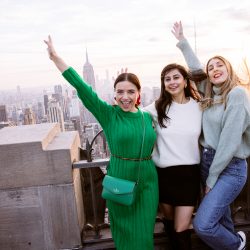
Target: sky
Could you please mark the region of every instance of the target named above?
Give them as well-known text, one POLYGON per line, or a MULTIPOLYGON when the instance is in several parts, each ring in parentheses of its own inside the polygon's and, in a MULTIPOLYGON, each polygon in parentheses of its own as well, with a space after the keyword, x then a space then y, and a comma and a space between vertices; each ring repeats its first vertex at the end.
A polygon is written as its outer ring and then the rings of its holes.
POLYGON ((233 0, 212 0, 208 1, 192 0, 96 0, 28 0, 0 0, 0 90, 15 89, 18 84, 23 88, 47 85, 63 84, 65 81, 47 56, 46 46, 43 41, 50 33, 58 54, 82 75, 82 69, 85 62, 85 52, 87 47, 90 64, 94 67, 95 75, 104 79, 107 69, 110 76, 115 76, 120 69, 127 67, 129 72, 135 73, 139 78, 143 86, 160 86, 160 72, 165 65, 174 62, 184 64, 183 56, 176 46, 176 40, 171 31, 174 22, 181 20, 184 28, 184 33, 194 49, 196 44, 197 54, 203 64, 212 56, 218 54, 223 56, 230 60, 236 70, 240 70, 242 59, 250 57, 250 0, 244 0, 239 1, 233 0), (196 29, 196 40, 194 34, 196 29))

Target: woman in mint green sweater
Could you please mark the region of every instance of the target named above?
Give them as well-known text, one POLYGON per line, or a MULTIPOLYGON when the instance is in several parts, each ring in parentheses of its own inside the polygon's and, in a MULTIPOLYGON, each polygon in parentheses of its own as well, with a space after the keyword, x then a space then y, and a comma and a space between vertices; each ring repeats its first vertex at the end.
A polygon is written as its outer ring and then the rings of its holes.
POLYGON ((112 176, 134 181, 137 181, 138 171, 138 159, 140 155, 143 133, 143 126, 145 126, 145 135, 139 180, 136 199, 133 205, 129 206, 125 206, 109 201, 107 203, 109 213, 111 229, 116 248, 119 250, 153 250, 153 236, 158 204, 158 183, 156 170, 151 158, 151 154, 156 137, 155 131, 152 126, 152 118, 146 111, 144 114, 144 120, 143 122, 142 112, 137 106, 140 94, 141 87, 138 79, 133 73, 123 73, 118 76, 114 84, 115 97, 118 104, 117 106, 113 106, 100 99, 88 84, 84 82, 74 69, 68 66, 57 54, 53 46, 50 36, 47 41, 43 41, 47 44, 50 59, 54 62, 56 66, 62 73, 64 77, 77 91, 79 97, 87 109, 96 117, 103 129, 108 143, 111 154, 110 163, 108 169, 108 174, 112 176))
MULTIPOLYGON (((206 70, 208 78, 197 86, 203 97, 201 106, 203 110, 202 127, 203 132, 199 142, 202 146, 201 169, 201 175, 203 182, 205 191, 205 195, 199 207, 193 222, 194 228, 196 232, 203 241, 213 249, 220 250, 229 249, 234 250, 238 249, 241 250, 246 248, 246 237, 243 231, 236 233, 234 230, 234 225, 231 216, 230 205, 236 198, 243 188, 247 178, 247 167, 246 158, 250 156, 250 103, 249 94, 246 89, 241 86, 241 83, 228 60, 220 56, 215 56, 207 61, 206 70)), ((181 50, 190 68, 194 70, 200 68, 200 63, 184 36, 181 22, 175 23, 173 35, 180 41, 177 45, 181 50)))

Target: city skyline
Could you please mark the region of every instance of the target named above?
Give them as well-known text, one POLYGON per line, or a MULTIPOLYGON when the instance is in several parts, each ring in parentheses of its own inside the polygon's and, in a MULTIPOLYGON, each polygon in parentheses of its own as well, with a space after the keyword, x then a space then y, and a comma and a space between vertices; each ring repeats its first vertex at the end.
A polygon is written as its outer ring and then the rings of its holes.
POLYGON ((82 75, 86 48, 88 48, 89 60, 93 67, 96 75, 101 79, 105 78, 106 70, 109 70, 110 78, 116 76, 116 72, 123 68, 127 67, 129 71, 137 74, 143 85, 151 87, 159 85, 159 76, 162 68, 168 63, 175 62, 184 63, 181 53, 175 46, 177 42, 171 33, 172 26, 175 21, 182 20, 185 34, 194 49, 195 45, 194 26, 196 27, 196 36, 197 54, 203 64, 209 57, 219 53, 229 59, 238 71, 242 58, 247 58, 250 53, 248 46, 250 39, 250 3, 246 0, 241 1, 240 5, 236 2, 231 0, 218 2, 214 0, 207 2, 193 0, 189 1, 183 0, 173 2, 166 0, 147 1, 137 0, 129 0, 125 2, 108 0, 102 2, 97 0, 87 1, 75 0, 71 1, 61 0, 50 1, 46 0, 41 2, 37 0, 30 2, 26 0, 22 1, 0 1, 0 26, 1 30, 0 49, 1 54, 0 63, 1 70, 0 75, 1 81, 0 90, 15 89, 19 85, 23 88, 28 88, 36 86, 46 86, 66 83, 47 56, 46 47, 43 41, 50 34, 54 41, 56 49, 61 56, 82 75))

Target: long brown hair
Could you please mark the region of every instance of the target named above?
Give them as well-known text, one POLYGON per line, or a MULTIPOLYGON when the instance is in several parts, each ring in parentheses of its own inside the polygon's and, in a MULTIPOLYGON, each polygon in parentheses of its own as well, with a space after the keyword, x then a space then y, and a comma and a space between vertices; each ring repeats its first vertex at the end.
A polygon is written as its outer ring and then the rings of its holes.
POLYGON ((160 126, 166 128, 164 121, 166 122, 170 119, 167 115, 166 109, 168 111, 173 101, 172 95, 165 90, 165 85, 164 80, 165 76, 168 72, 172 70, 177 69, 186 81, 188 86, 184 89, 185 97, 191 97, 196 100, 199 101, 198 95, 196 94, 197 90, 192 87, 190 83, 190 80, 199 81, 201 81, 207 77, 207 76, 203 70, 199 70, 192 73, 190 71, 190 73, 181 65, 173 63, 174 64, 169 64, 163 68, 162 72, 161 73, 161 90, 159 98, 156 100, 155 105, 157 111, 158 117, 158 122, 160 126))
POLYGON ((214 95, 213 90, 212 88, 213 84, 208 77, 205 89, 204 97, 201 103, 202 110, 204 110, 210 107, 214 104, 223 103, 224 103, 226 107, 226 99, 228 94, 232 88, 238 85, 241 85, 241 81, 233 69, 232 65, 231 64, 228 60, 221 56, 216 55, 208 60, 206 67, 206 71, 208 76, 208 67, 209 63, 212 59, 218 59, 222 61, 225 65, 227 69, 228 75, 228 77, 221 87, 221 99, 214 101, 213 99, 214 95))

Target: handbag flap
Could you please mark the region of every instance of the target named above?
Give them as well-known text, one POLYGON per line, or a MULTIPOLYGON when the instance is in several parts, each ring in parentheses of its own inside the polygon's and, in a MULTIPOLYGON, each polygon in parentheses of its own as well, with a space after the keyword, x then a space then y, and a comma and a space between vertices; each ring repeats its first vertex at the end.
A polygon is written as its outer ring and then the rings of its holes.
POLYGON ((136 182, 131 181, 118 178, 107 175, 105 175, 102 184, 105 189, 110 192, 119 195, 133 193, 133 191, 136 185, 136 182))

